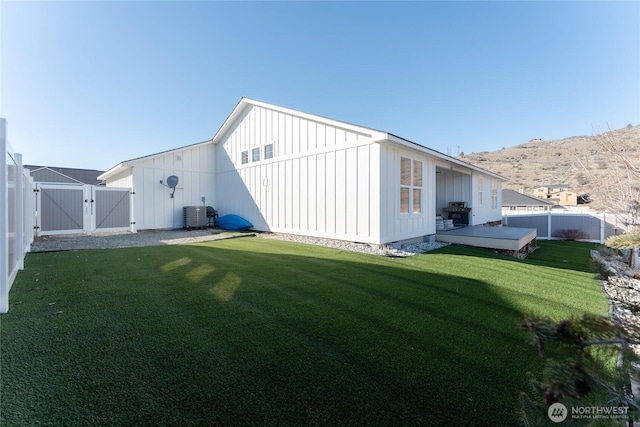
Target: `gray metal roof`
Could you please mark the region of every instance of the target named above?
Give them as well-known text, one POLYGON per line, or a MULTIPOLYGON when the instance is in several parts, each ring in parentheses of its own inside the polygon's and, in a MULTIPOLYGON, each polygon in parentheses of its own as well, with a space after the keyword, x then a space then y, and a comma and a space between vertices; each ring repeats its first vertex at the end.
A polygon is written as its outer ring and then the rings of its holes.
POLYGON ((554 204, 546 200, 539 198, 531 196, 526 195, 516 191, 507 189, 502 189, 502 206, 554 206, 554 204))
POLYGON ((24 168, 29 169, 35 181, 42 182, 74 182, 93 185, 98 185, 104 182, 99 180, 96 178, 105 171, 92 170, 84 169, 66 168, 46 166, 24 165, 24 168))

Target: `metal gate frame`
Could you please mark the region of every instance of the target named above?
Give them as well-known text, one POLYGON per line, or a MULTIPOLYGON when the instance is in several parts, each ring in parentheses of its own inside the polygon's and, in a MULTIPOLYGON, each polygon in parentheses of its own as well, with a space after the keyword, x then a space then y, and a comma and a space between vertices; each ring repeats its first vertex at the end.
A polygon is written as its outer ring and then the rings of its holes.
POLYGON ((89 235, 97 231, 102 232, 125 231, 136 232, 135 223, 133 216, 133 192, 131 188, 123 188, 107 187, 77 184, 43 183, 36 183, 35 190, 35 224, 34 228, 36 236, 68 234, 84 234, 89 235), (102 199, 96 195, 108 192, 118 192, 123 195, 110 198, 116 204, 106 207, 97 202, 102 199), (106 220, 113 212, 120 213, 118 224, 106 220), (53 191, 64 196, 58 200, 53 196, 53 191), (128 208, 128 213, 127 218, 123 218, 123 209, 128 208), (53 212, 44 212, 48 209, 53 209, 53 212), (100 214, 100 222, 96 219, 100 214), (100 211, 104 206, 106 211, 100 211), (57 214, 58 218, 51 216, 57 214))

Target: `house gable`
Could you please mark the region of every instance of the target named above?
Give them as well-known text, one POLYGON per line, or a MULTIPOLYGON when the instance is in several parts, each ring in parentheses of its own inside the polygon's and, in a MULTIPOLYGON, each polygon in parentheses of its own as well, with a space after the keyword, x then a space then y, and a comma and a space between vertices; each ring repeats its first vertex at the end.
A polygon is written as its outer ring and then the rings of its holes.
POLYGON ((234 213, 246 218, 261 230, 376 243, 379 238, 379 145, 372 142, 372 135, 375 131, 341 122, 243 99, 213 139, 216 144, 216 202, 221 214, 234 213), (271 155, 265 156, 267 147, 271 155))
POLYGON ((223 146, 217 159, 217 171, 225 171, 250 167, 257 163, 266 163, 280 160, 293 159, 304 156, 330 152, 343 148, 372 143, 372 136, 376 131, 333 120, 249 100, 244 98, 230 117, 212 140, 215 143, 223 146))
POLYGON ((35 182, 64 183, 73 184, 83 184, 98 185, 103 182, 98 177, 104 172, 96 170, 65 168, 52 167, 42 166, 26 165, 25 168, 30 170, 30 173, 35 182))

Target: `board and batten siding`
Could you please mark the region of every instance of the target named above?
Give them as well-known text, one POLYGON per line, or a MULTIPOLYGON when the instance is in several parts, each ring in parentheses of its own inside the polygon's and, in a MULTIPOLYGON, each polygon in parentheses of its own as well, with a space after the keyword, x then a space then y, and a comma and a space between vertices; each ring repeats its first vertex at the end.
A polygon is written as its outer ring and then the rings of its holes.
POLYGON ((220 215, 236 214, 248 219, 259 230, 372 243, 379 243, 379 199, 380 179, 378 170, 379 160, 379 144, 373 144, 369 135, 258 106, 252 106, 244 112, 218 145, 215 181, 217 186, 216 202, 220 215), (273 158, 264 160, 264 146, 273 143, 273 158), (253 148, 260 148, 260 161, 252 161, 253 148), (242 151, 248 154, 248 163, 242 164, 242 151))
POLYGON ((393 145, 382 143, 381 148, 380 179, 381 185, 381 203, 380 207, 381 213, 381 243, 387 243, 420 237, 435 233, 435 200, 433 196, 435 192, 435 162, 433 158, 417 151, 403 149, 393 145), (402 157, 422 162, 422 180, 421 213, 400 214, 400 166, 402 157))
POLYGON ((106 182, 106 187, 133 188, 133 181, 132 168, 122 172, 112 177, 106 182))
POLYGON ((473 191, 474 196, 472 202, 470 203, 473 225, 481 225, 488 222, 501 221, 502 217, 502 182, 488 175, 477 172, 473 174, 471 184, 475 191, 473 191), (492 199, 492 189, 494 185, 497 191, 495 203, 492 199), (483 195, 480 197, 480 192, 483 195))
POLYGON ((133 197, 134 218, 137 230, 150 229, 173 229, 182 227, 182 210, 183 206, 203 205, 201 197, 205 197, 205 205, 213 207, 214 193, 214 156, 215 146, 211 144, 202 144, 148 157, 126 163, 132 168, 110 179, 107 186, 112 187, 131 187, 135 193, 133 197), (173 198, 169 197, 172 190, 161 184, 161 180, 166 183, 167 177, 172 175, 178 176, 179 182, 173 198))
POLYGON ((472 207, 473 201, 472 178, 470 174, 452 170, 448 168, 442 168, 437 171, 436 186, 436 213, 441 214, 446 220, 447 216, 443 209, 449 207, 449 202, 467 202, 468 207, 472 207))

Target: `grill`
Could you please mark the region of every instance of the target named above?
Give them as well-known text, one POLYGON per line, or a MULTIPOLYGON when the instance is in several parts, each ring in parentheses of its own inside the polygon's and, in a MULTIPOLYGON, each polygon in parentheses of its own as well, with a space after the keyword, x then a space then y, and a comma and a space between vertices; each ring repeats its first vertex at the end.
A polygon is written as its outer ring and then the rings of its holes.
POLYGON ((453 225, 469 225, 469 217, 471 209, 467 207, 467 202, 461 201, 463 202, 449 202, 448 207, 441 210, 448 214, 448 219, 453 221, 453 225))

